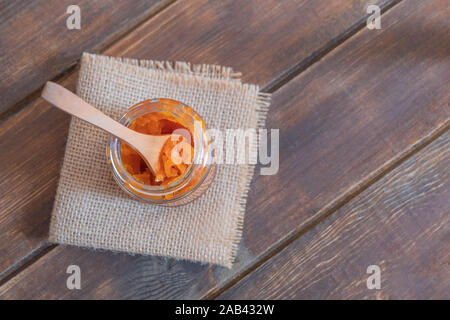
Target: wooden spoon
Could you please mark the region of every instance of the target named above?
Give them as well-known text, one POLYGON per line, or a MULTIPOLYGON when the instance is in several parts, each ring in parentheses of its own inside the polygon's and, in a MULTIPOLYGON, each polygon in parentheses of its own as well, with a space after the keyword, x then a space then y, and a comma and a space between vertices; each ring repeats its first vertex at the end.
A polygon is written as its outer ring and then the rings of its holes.
MULTIPOLYGON (((139 133, 128 128, 109 117, 94 107, 84 101, 79 97, 70 91, 59 85, 53 82, 48 81, 45 86, 41 95, 44 99, 60 109, 68 113, 92 124, 106 131, 129 144, 140 154, 154 174, 158 168, 158 164, 162 147, 165 143, 172 135, 150 135, 139 133)), ((179 135, 173 135, 175 139, 179 135)))

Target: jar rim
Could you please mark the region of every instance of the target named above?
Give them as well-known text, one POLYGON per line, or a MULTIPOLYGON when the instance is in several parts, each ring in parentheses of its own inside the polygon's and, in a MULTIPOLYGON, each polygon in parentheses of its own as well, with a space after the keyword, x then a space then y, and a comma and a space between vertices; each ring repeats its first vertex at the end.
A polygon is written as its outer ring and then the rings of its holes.
MULTIPOLYGON (((194 172, 199 167, 199 163, 209 162, 210 157, 209 152, 205 152, 205 144, 209 141, 204 141, 202 133, 203 128, 198 127, 197 119, 202 119, 197 112, 185 104, 176 100, 165 98, 155 98, 139 102, 130 107, 126 113, 120 118, 118 122, 128 127, 136 119, 145 114, 161 111, 168 112, 177 119, 180 119, 180 114, 184 115, 188 114, 191 118, 194 128, 188 128, 194 141, 194 153, 193 160, 186 171, 178 178, 166 185, 155 186, 142 183, 136 179, 126 170, 122 164, 121 155, 121 140, 111 135, 109 141, 107 148, 107 157, 112 169, 114 178, 121 184, 126 186, 124 189, 135 196, 137 195, 133 193, 142 194, 152 197, 158 197, 174 193, 185 187, 191 180, 194 172), (170 105, 180 112, 179 114, 163 109, 157 109, 161 105, 170 105), (148 106, 149 110, 145 110, 148 106)), ((174 200, 180 199, 192 192, 201 184, 209 172, 210 166, 208 165, 205 173, 198 183, 185 193, 177 197, 174 200)), ((152 201, 159 201, 153 198, 152 201)), ((164 200, 161 202, 166 202, 169 200, 164 200)))

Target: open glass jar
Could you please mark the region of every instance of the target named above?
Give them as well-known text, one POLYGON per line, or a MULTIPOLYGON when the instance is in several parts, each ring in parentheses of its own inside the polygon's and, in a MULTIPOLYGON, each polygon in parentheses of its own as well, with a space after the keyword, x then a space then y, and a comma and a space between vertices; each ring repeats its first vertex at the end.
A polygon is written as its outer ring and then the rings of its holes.
POLYGON ((122 141, 114 136, 111 136, 109 142, 107 150, 107 159, 110 164, 114 178, 122 189, 133 197, 146 202, 158 205, 167 206, 175 206, 187 204, 204 193, 210 185, 214 178, 215 172, 215 167, 211 162, 211 151, 210 142, 206 132, 206 128, 204 120, 191 108, 180 102, 170 99, 164 99, 160 98, 143 101, 131 107, 128 111, 119 121, 123 125, 130 127, 136 119, 151 113, 167 114, 169 117, 174 118, 188 130, 192 138, 193 144, 193 150, 192 163, 187 167, 186 171, 174 180, 167 184, 161 185, 146 184, 140 181, 127 171, 122 158, 122 141))

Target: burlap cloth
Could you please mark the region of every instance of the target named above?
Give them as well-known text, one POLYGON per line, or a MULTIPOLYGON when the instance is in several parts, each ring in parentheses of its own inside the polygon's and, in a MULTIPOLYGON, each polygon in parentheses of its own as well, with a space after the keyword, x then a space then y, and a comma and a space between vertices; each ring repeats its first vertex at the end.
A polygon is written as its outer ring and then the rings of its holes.
MULTIPOLYGON (((217 264, 230 267, 233 263, 241 236, 248 189, 254 170, 254 165, 218 165, 214 182, 205 194, 188 205, 169 208, 143 203, 129 197, 115 182, 106 159, 106 146, 110 135, 76 118, 72 118, 51 221, 49 238, 51 242, 101 249, 162 256, 217 264)), ((258 86, 240 82, 240 73, 235 73, 231 68, 211 65, 192 65, 182 62, 173 63, 156 61, 113 58, 85 53, 82 59, 76 94, 114 119, 119 119, 131 105, 150 98, 163 97, 179 100, 194 108, 205 120, 209 127, 223 130, 229 128, 258 128, 263 126, 271 95, 260 93, 258 86)))

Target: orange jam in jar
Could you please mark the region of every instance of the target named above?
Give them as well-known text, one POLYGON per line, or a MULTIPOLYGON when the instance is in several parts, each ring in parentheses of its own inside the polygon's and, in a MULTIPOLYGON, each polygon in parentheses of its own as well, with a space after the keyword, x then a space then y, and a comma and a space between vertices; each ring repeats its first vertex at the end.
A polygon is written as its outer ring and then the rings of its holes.
POLYGON ((155 135, 177 134, 180 138, 173 141, 169 138, 162 148, 157 167, 153 173, 137 152, 127 144, 111 135, 107 152, 108 159, 115 179, 121 188, 137 199, 147 202, 165 206, 174 206, 186 204, 204 193, 211 183, 214 177, 215 166, 210 164, 211 156, 211 150, 204 121, 193 109, 180 102, 169 99, 154 99, 141 102, 131 107, 127 113, 119 120, 120 123, 140 133, 155 135), (174 161, 173 154, 178 156, 179 161, 174 161))

